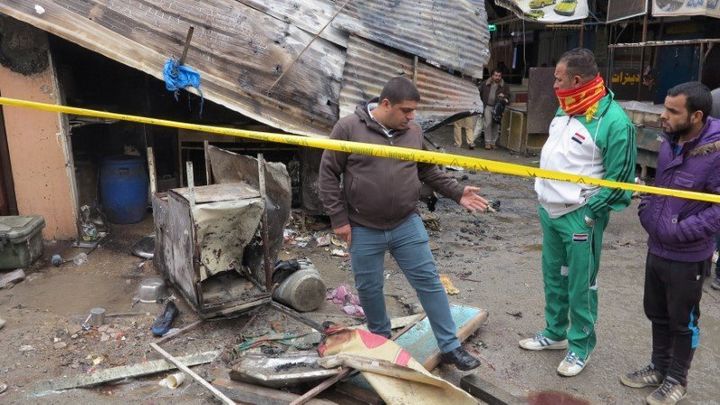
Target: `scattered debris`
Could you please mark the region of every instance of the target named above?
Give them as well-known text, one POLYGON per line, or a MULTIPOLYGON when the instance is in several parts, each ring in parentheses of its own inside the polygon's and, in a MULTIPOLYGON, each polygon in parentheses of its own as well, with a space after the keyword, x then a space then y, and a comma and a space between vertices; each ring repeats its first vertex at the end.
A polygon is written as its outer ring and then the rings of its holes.
POLYGON ((19 349, 20 352, 24 352, 33 351, 36 349, 33 346, 29 345, 21 345, 19 349))
POLYGON ((507 312, 505 313, 518 319, 522 318, 523 315, 521 311, 518 311, 514 312, 507 312))
POLYGON ((333 249, 331 252, 332 257, 333 256, 340 257, 348 257, 348 253, 341 249, 333 249))
POLYGON ((194 372, 187 366, 183 364, 182 360, 174 357, 165 351, 156 344, 154 343, 150 343, 150 346, 164 357, 170 362, 189 375, 210 391, 218 398, 227 404, 235 405, 235 403, 221 392, 214 387, 209 383, 194 372))
POLYGON ((305 349, 319 343, 322 337, 319 333, 315 332, 294 333, 290 332, 274 333, 261 336, 248 338, 243 341, 233 349, 234 353, 238 356, 244 352, 251 349, 264 347, 269 348, 274 348, 274 353, 284 353, 289 347, 301 348, 305 349))
POLYGON ((270 357, 257 353, 245 353, 236 360, 231 366, 230 376, 232 380, 245 382, 273 388, 281 388, 293 386, 305 383, 311 383, 334 376, 340 372, 340 368, 323 368, 318 363, 319 357, 316 351, 305 351, 274 357, 270 357))
POLYGON ((4 319, 0 318, 0 329, 1 329, 5 326, 6 322, 4 319))
POLYGON ((334 303, 342 306, 342 311, 348 315, 356 317, 365 317, 364 311, 360 303, 359 297, 352 293, 349 286, 343 284, 328 292, 326 296, 326 300, 330 300, 334 303))
POLYGON ((333 234, 332 236, 331 234, 331 243, 335 246, 339 247, 345 250, 347 250, 348 247, 347 242, 344 241, 340 239, 340 238, 333 234))
POLYGON ((185 380, 186 373, 181 372, 177 372, 167 376, 158 383, 160 385, 166 387, 170 389, 175 389, 179 387, 185 380))
POLYGON ((21 281, 25 279, 25 273, 23 269, 16 269, 16 270, 6 273, 0 277, 0 289, 6 288, 10 288, 21 281))
POLYGON ((478 404, 470 395, 442 379, 433 375, 408 352, 395 342, 363 330, 342 328, 332 331, 317 350, 322 358, 318 362, 325 367, 344 366, 359 370, 370 384, 389 405, 412 403, 421 397, 427 403, 440 403, 449 401, 455 404, 478 404))
POLYGON ((153 234, 144 237, 134 244, 132 248, 132 254, 138 257, 146 259, 154 259, 155 241, 155 235, 153 234))
POLYGON ((441 274, 440 276, 440 280, 445 290, 448 295, 455 295, 459 294, 460 290, 455 287, 447 274, 441 274))
POLYGON ((80 253, 79 253, 72 259, 73 263, 77 266, 81 266, 87 263, 88 261, 88 257, 86 253, 82 252, 80 253))
MULTIPOLYGON (((242 403, 272 405, 286 405, 300 398, 298 395, 287 392, 236 381, 219 378, 212 381, 212 384, 226 395, 232 399, 242 403)), ((331 401, 313 398, 304 403, 311 405, 336 405, 336 403, 331 401)))
POLYGON ((432 213, 422 213, 421 218, 427 229, 433 231, 440 232, 441 228, 438 214, 432 213))
POLYGON ((317 247, 322 247, 329 246, 331 243, 331 235, 329 234, 322 234, 320 235, 316 235, 315 238, 317 247))

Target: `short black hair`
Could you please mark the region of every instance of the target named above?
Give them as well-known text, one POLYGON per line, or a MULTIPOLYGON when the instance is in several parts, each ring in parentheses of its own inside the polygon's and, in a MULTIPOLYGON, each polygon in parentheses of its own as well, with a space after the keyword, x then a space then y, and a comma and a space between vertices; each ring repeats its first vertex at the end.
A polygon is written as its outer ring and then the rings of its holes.
POLYGON ((686 108, 690 114, 700 110, 703 114, 702 120, 704 122, 711 112, 713 102, 711 93, 708 87, 697 81, 692 81, 677 85, 668 90, 667 95, 673 97, 684 95, 686 96, 686 108))
POLYGON ((492 70, 492 74, 498 73, 502 74, 503 73, 502 70, 496 67, 492 70))
POLYGON ((584 79, 591 79, 597 76, 598 72, 598 67, 593 53, 591 50, 584 48, 575 48, 563 53, 558 62, 566 64, 566 71, 569 75, 573 76, 577 75, 584 79))
POLYGON ((420 94, 417 88, 412 81, 405 77, 399 76, 391 79, 386 83, 381 92, 379 100, 381 103, 383 99, 388 99, 391 104, 396 104, 405 101, 420 101, 420 94))

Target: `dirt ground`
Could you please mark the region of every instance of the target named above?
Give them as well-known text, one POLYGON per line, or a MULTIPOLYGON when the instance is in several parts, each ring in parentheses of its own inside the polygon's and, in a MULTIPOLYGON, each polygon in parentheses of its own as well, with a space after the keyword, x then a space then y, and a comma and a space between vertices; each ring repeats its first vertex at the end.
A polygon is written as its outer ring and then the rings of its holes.
MULTIPOLYGON (((624 212, 614 214, 606 231, 599 282, 600 316, 597 326, 599 343, 585 370, 575 378, 561 378, 554 372, 564 352, 526 352, 518 348, 517 341, 543 328, 543 300, 540 266, 541 239, 532 179, 463 171, 449 173, 467 184, 480 185, 483 195, 500 204, 498 213, 471 215, 446 198, 437 203, 439 229, 430 231, 432 245, 440 272, 448 274, 461 293, 450 297, 452 303, 482 307, 490 312, 489 320, 465 346, 480 357, 483 365, 473 372, 515 394, 557 389, 599 404, 640 404, 651 389, 634 390, 620 385, 617 375, 648 363, 650 347, 650 325, 643 313, 642 298, 646 236, 636 217, 637 201, 624 212)), ((12 288, 0 290, 0 317, 8 321, 0 333, 0 381, 9 385, 7 392, 0 394, 1 403, 168 403, 206 403, 215 401, 200 384, 190 381, 174 392, 156 384, 167 372, 110 385, 35 396, 36 384, 42 381, 161 358, 147 343, 154 341, 149 329, 161 306, 157 304, 140 304, 130 307, 140 279, 156 274, 151 263, 128 254, 132 243, 152 231, 152 218, 134 226, 115 226, 102 246, 90 254, 88 263, 78 266, 70 262, 57 269, 49 265, 48 258, 57 251, 70 258, 75 251, 62 242, 47 246, 43 259, 27 270, 28 278, 12 288), (80 325, 91 307, 104 306, 108 313, 138 312, 132 316, 109 318, 109 325, 101 330, 82 331, 80 325)), ((702 301, 701 340, 689 377, 688 404, 720 404, 720 294, 710 289, 707 282, 702 301)), ((226 350, 246 336, 271 332, 269 318, 280 320, 286 330, 299 330, 303 327, 267 309, 248 326, 249 314, 230 320, 203 323, 199 327, 163 344, 164 349, 177 356, 210 350, 226 350)), ((287 244, 280 258, 309 257, 320 271, 329 289, 343 283, 353 284, 347 259, 331 256, 330 251, 311 242, 305 247, 287 244)), ((415 293, 389 257, 385 292, 391 316, 404 316, 417 309, 415 293)), ((538 157, 517 156, 503 150, 489 151, 451 148, 451 128, 447 127, 433 134, 435 141, 448 147, 447 151, 536 166, 538 157)), ((356 323, 327 301, 312 317, 317 320, 356 323)), ((181 315, 175 325, 181 327, 198 319, 183 300, 179 300, 181 315)), ((456 385, 463 374, 442 365, 436 371, 456 385)), ((222 368, 220 362, 193 368, 208 379, 222 368)))

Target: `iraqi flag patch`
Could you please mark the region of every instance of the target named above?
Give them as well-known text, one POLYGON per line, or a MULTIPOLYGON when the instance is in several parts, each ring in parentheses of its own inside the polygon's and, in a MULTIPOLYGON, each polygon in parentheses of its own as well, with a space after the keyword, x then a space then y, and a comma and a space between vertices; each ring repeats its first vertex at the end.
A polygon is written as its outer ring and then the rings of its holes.
POLYGON ((588 241, 589 237, 590 236, 586 233, 576 233, 574 234, 573 235, 573 241, 576 242, 584 242, 588 241))
POLYGON ((572 137, 571 139, 579 144, 582 144, 586 138, 586 137, 576 132, 572 137))

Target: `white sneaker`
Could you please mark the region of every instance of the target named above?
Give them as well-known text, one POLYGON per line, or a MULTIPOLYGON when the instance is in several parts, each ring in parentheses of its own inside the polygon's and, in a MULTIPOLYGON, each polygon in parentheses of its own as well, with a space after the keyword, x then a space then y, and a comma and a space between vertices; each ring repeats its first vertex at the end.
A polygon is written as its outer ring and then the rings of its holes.
POLYGON ((568 377, 576 376, 578 374, 585 368, 587 360, 590 358, 584 360, 580 359, 574 352, 568 352, 564 360, 562 360, 557 369, 557 373, 563 376, 568 377))
POLYGON ((568 345, 567 339, 559 341, 552 340, 546 337, 540 332, 535 335, 534 337, 525 339, 519 341, 519 346, 524 349, 537 351, 540 350, 561 350, 567 349, 568 345))

